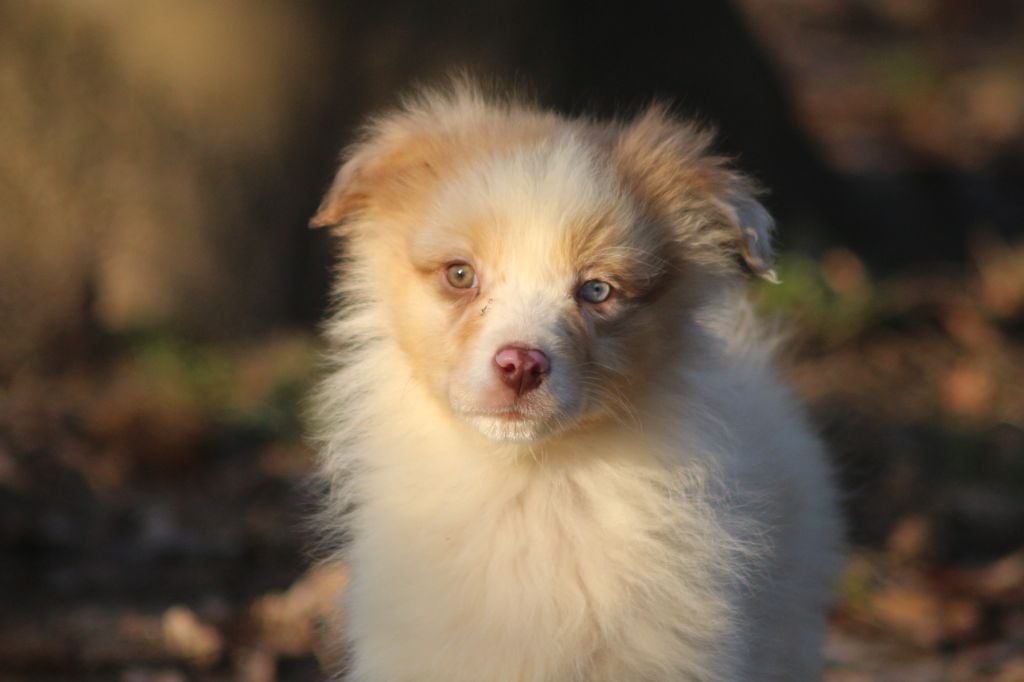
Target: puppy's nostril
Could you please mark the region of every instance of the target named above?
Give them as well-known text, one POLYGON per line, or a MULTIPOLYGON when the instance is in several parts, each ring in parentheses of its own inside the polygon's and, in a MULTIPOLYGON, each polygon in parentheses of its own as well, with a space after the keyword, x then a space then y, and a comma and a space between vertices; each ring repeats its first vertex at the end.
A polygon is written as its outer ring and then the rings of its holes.
POLYGON ((504 383, 521 395, 538 387, 550 370, 550 362, 545 354, 538 349, 515 346, 508 346, 498 351, 494 357, 494 361, 499 371, 499 376, 504 383))

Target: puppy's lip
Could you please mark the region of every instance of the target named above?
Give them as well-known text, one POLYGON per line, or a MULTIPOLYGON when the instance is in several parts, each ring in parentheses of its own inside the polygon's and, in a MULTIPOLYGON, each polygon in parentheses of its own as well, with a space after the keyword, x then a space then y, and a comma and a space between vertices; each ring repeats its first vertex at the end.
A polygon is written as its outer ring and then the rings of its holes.
POLYGON ((530 405, 517 402, 506 406, 496 407, 466 407, 460 410, 463 415, 471 417, 483 417, 513 421, 529 421, 542 419, 547 415, 546 411, 530 405))
POLYGON ((517 407, 508 408, 493 410, 472 410, 465 413, 471 416, 475 416, 488 417, 515 421, 535 419, 538 415, 531 414, 530 411, 517 407))
POLYGON ((509 411, 501 412, 491 415, 493 418, 502 419, 508 421, 532 421, 536 419, 535 416, 515 410, 511 410, 509 411))
POLYGON ((471 396, 465 394, 452 396, 449 403, 453 412, 463 418, 471 419, 478 418, 514 422, 545 422, 555 417, 560 411, 550 396, 543 391, 532 392, 523 396, 510 397, 506 395, 497 396, 485 391, 471 396))

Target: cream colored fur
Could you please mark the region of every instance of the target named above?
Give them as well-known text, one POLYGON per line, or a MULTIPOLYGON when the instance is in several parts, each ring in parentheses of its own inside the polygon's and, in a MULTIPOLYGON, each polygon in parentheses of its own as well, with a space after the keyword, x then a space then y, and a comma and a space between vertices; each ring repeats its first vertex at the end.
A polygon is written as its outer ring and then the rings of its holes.
POLYGON ((353 578, 343 604, 350 682, 621 682, 814 680, 820 676, 822 633, 841 542, 832 486, 821 447, 772 364, 772 343, 741 298, 737 257, 770 278, 770 221, 745 180, 707 152, 707 137, 655 110, 625 125, 572 121, 460 87, 447 94, 427 94, 375 124, 345 162, 314 223, 334 226, 345 238, 346 256, 339 274, 337 311, 327 329, 333 367, 317 396, 323 472, 331 487, 324 525, 339 538, 353 578), (509 341, 541 348, 551 359, 551 374, 512 415, 493 416, 493 353, 509 341), (599 309, 572 295, 584 277, 617 282, 622 297, 599 309), (476 292, 449 292, 441 280, 446 262, 471 260, 480 278, 476 292))

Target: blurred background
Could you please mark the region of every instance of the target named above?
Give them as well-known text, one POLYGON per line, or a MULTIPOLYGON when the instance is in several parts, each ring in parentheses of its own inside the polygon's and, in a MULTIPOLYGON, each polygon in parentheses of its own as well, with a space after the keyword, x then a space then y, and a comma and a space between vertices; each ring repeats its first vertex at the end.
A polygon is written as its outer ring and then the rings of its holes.
POLYGON ((780 223, 781 286, 753 286, 765 314, 784 316, 795 329, 785 364, 835 453, 850 522, 851 553, 828 638, 829 681, 1024 680, 1024 2, 1014 0, 693 0, 683 3, 640 0, 609 8, 574 0, 317 2, 164 0, 0 1, 0 680, 315 680, 338 664, 328 607, 346 583, 343 568, 313 565, 315 537, 305 524, 315 493, 307 479, 315 459, 303 435, 303 398, 317 373, 317 322, 323 314, 335 244, 306 226, 343 146, 365 114, 394 103, 402 92, 461 67, 524 88, 561 111, 624 116, 657 97, 719 128, 720 147, 773 191, 766 201, 780 223))

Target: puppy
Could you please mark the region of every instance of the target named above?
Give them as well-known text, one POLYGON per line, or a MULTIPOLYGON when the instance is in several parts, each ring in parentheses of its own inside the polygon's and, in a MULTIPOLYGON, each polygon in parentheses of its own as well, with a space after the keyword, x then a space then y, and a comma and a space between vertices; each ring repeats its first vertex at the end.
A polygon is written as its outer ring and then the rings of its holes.
POLYGON ((335 313, 326 330, 334 366, 317 396, 324 474, 330 486, 326 527, 341 538, 352 580, 343 605, 350 682, 637 682, 817 679, 821 673, 820 647, 842 535, 822 449, 772 365, 772 343, 742 300, 742 267, 772 280, 771 218, 756 199, 754 185, 709 151, 710 136, 654 107, 626 123, 570 119, 458 84, 444 92, 427 92, 371 124, 347 156, 311 224, 332 227, 345 244, 335 313))

